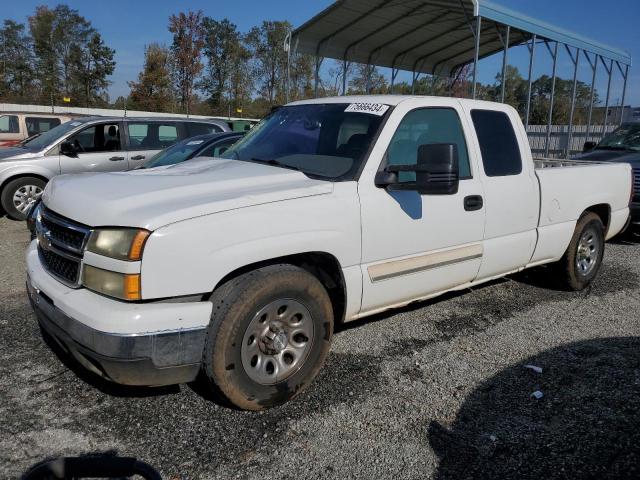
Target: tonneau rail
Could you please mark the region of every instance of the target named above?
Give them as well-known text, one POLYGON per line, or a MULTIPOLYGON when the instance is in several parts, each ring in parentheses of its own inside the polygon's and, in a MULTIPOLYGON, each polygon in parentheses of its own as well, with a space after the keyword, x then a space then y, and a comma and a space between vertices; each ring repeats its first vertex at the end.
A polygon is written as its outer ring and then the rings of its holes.
POLYGON ((543 158, 533 158, 535 168, 538 169, 550 168, 565 167, 573 167, 591 165, 600 165, 605 164, 608 162, 589 161, 571 160, 565 159, 543 158))

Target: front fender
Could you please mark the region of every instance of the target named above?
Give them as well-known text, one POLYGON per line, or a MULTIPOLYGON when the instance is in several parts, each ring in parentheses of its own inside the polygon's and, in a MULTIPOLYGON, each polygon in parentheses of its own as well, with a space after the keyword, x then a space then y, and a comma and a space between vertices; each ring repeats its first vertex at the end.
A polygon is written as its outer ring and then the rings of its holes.
POLYGON ((149 238, 145 247, 142 264, 142 295, 144 299, 161 298, 210 292, 226 276, 236 270, 251 264, 284 256, 308 252, 323 252, 335 256, 343 270, 360 263, 360 216, 355 183, 346 182, 332 194, 270 203, 196 218, 169 225, 156 230, 149 238))
POLYGON ((30 160, 22 160, 11 162, 0 163, 0 185, 5 183, 11 179, 16 177, 30 175, 42 177, 49 180, 60 173, 59 162, 58 156, 52 156, 47 162, 40 158, 37 163, 30 160))

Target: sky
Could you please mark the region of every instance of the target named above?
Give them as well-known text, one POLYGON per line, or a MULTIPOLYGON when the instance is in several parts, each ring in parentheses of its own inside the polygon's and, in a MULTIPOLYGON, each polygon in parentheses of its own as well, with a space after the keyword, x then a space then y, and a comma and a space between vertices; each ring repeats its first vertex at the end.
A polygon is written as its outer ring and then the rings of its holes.
MULTIPOLYGON (((102 35, 107 45, 116 50, 116 70, 111 78, 112 82, 109 92, 112 99, 130 93, 126 81, 135 80, 142 67, 145 45, 154 42, 169 45, 172 37, 167 29, 168 17, 172 14, 188 10, 202 10, 205 15, 218 19, 227 17, 244 32, 266 20, 288 20, 297 27, 333 2, 329 0, 254 0, 231 1, 211 0, 111 0, 107 2, 26 0, 16 1, 0 0, 3 4, 0 10, 0 21, 7 18, 26 23, 27 17, 33 13, 37 5, 65 3, 89 20, 102 35)), ((640 29, 637 25, 640 14, 640 0, 491 0, 527 15, 570 30, 605 44, 628 51, 636 61, 640 61, 640 29)), ((493 82, 502 62, 501 55, 482 61, 479 70, 479 79, 484 83, 493 82)), ((640 106, 640 69, 632 67, 625 104, 640 106)), ((526 73, 527 65, 526 48, 514 48, 510 54, 510 62, 526 73)), ((572 66, 566 52, 561 50, 558 75, 564 78, 571 78, 572 66)), ((546 54, 537 54, 537 66, 534 76, 551 72, 551 62, 546 54)), ((612 105, 621 100, 622 80, 618 73, 614 78, 611 93, 612 105)), ((604 97, 607 80, 602 67, 595 84, 604 97)), ((591 83, 590 69, 583 60, 578 79, 591 83)))

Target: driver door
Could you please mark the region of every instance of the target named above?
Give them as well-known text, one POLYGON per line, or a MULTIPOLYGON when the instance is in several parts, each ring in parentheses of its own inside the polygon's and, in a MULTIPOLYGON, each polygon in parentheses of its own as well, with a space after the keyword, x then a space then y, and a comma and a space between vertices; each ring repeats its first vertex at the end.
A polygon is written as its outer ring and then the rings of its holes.
POLYGON ((122 122, 112 122, 97 123, 86 127, 66 140, 74 145, 78 150, 75 156, 60 155, 60 166, 62 174, 86 172, 98 172, 121 171, 128 169, 128 153, 124 151, 121 136, 122 122))
MULTIPOLYGON (((483 187, 466 141, 470 132, 459 103, 453 99, 433 99, 433 107, 412 109, 412 102, 403 102, 395 109, 380 138, 390 138, 387 149, 378 167, 376 160, 362 175, 358 188, 361 205, 362 231, 362 312, 371 312, 432 295, 471 281, 477 276, 482 260, 482 244, 486 211, 482 206, 483 187), (457 145, 460 174, 459 188, 456 194, 420 194, 416 191, 392 191, 374 185, 374 174, 388 165, 411 165, 417 163, 418 150, 421 145, 444 143, 457 145)), ((415 172, 401 172, 398 177, 399 182, 415 182, 415 172)))

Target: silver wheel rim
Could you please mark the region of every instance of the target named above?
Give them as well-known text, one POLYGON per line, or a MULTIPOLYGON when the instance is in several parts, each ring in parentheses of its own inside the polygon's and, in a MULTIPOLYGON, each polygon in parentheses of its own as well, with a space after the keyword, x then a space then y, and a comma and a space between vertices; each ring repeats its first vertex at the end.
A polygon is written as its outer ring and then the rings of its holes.
POLYGON ((18 188, 15 192, 13 196, 13 204, 17 210, 21 213, 26 213, 31 204, 41 197, 43 191, 41 187, 34 185, 25 185, 18 188))
POLYGON ((314 326, 312 317, 307 308, 297 301, 290 299, 279 299, 263 307, 254 315, 245 332, 242 343, 241 356, 243 367, 248 376, 254 381, 263 385, 271 385, 286 379, 298 371, 305 361, 314 341, 314 326))
POLYGON ((584 232, 580 238, 578 245, 576 257, 576 265, 579 273, 584 276, 588 275, 595 267, 598 259, 600 247, 596 233, 593 229, 589 229, 584 232))

